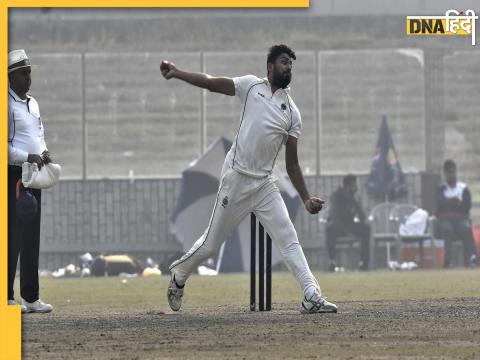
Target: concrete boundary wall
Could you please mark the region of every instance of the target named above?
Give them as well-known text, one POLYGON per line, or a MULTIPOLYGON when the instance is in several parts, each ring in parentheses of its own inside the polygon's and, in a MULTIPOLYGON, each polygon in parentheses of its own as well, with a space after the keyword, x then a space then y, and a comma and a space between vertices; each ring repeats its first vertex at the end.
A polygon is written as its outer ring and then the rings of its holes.
MULTIPOLYGON (((63 180, 55 187, 44 191, 42 195, 42 219, 40 268, 52 269, 76 262, 79 255, 88 251, 94 255, 101 253, 127 253, 135 255, 141 260, 151 256, 165 267, 171 258, 183 250, 170 231, 170 220, 179 194, 181 178, 159 179, 113 180, 109 179, 93 180, 63 180)), ((315 255, 315 262, 321 262, 324 251, 324 230, 318 216, 310 215, 300 207, 295 224, 308 257, 315 255)), ((310 176, 305 178, 311 192, 327 199, 332 191, 341 183, 341 176, 310 176)), ((422 205, 422 174, 408 174, 409 196, 401 201, 422 205)), ((362 200, 367 213, 377 201, 368 197, 364 189, 365 175, 358 176, 362 200)))

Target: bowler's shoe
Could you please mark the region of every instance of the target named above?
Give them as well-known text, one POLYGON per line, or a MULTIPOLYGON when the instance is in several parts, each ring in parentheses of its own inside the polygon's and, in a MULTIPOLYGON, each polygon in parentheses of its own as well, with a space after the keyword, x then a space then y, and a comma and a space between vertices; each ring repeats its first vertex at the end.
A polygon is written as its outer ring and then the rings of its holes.
POLYGON ((175 280, 175 277, 173 273, 172 274, 171 280, 168 287, 167 296, 170 307, 173 311, 177 311, 180 310, 182 304, 182 300, 184 289, 185 283, 183 286, 179 286, 175 280))
POLYGON ((337 313, 337 306, 334 304, 329 302, 324 298, 318 295, 319 294, 315 294, 308 300, 305 298, 302 303, 301 310, 300 310, 302 314, 323 313, 337 313))

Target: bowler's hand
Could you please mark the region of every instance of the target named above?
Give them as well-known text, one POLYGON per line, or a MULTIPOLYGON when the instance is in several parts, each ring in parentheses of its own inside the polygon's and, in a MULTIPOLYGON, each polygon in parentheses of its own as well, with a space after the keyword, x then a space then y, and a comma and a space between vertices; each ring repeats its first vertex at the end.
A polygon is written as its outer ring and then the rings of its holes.
POLYGON ((315 214, 319 212, 323 207, 325 203, 325 201, 319 198, 313 197, 312 197, 306 201, 305 202, 305 207, 308 212, 312 214, 315 214))
POLYGON ((163 60, 160 65, 160 70, 165 79, 170 79, 175 76, 173 75, 176 73, 177 69, 174 63, 164 60, 163 60))
POLYGON ((36 163, 38 167, 39 171, 41 168, 44 164, 43 160, 41 156, 37 154, 29 154, 27 160, 27 162, 32 163, 36 163))

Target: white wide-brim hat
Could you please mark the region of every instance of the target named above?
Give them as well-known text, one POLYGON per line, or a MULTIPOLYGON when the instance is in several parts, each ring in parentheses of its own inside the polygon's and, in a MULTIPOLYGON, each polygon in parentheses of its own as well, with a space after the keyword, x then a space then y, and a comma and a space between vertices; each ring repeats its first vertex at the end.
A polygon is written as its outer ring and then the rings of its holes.
POLYGON ((23 49, 20 49, 16 50, 12 50, 8 55, 8 73, 9 73, 18 69, 27 67, 31 67, 30 61, 26 54, 25 50, 23 49))

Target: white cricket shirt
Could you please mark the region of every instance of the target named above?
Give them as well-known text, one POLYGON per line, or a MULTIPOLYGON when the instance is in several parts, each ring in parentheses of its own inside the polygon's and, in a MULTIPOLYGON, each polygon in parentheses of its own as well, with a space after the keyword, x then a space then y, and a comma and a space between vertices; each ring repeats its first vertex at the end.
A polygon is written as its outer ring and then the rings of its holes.
POLYGON ((226 159, 234 169, 247 175, 260 178, 271 174, 275 165, 277 157, 282 145, 286 143, 289 135, 299 138, 301 130, 301 115, 289 94, 287 89, 278 89, 273 95, 267 78, 261 79, 252 75, 247 75, 240 77, 233 78, 235 89, 235 94, 239 97, 243 104, 240 120, 239 128, 231 149, 227 155, 226 159))
POLYGON ((27 161, 28 154, 40 154, 47 149, 44 139, 44 130, 40 115, 39 107, 37 101, 32 97, 28 95, 25 100, 21 99, 10 87, 8 90, 8 100, 9 105, 8 110, 8 161, 9 165, 14 165, 21 166, 23 162, 27 161))

